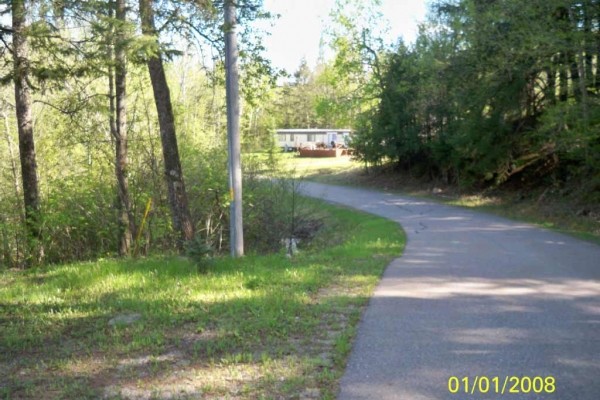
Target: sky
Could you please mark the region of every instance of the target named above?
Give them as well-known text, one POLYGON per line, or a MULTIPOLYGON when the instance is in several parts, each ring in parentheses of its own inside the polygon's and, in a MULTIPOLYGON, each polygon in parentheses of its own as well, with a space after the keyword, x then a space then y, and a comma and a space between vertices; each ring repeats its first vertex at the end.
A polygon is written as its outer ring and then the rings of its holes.
MULTIPOLYGON (((304 57, 310 66, 314 67, 319 57, 319 47, 322 31, 329 18, 329 14, 335 3, 335 0, 264 0, 264 8, 274 14, 281 14, 280 18, 261 27, 272 34, 264 39, 267 57, 271 60, 274 67, 286 69, 290 73, 297 69, 304 57)), ((386 21, 382 21, 382 24, 389 23, 389 33, 386 41, 394 42, 401 36, 406 44, 412 43, 416 37, 418 29, 417 24, 425 18, 427 0, 382 0, 381 10, 386 21)))

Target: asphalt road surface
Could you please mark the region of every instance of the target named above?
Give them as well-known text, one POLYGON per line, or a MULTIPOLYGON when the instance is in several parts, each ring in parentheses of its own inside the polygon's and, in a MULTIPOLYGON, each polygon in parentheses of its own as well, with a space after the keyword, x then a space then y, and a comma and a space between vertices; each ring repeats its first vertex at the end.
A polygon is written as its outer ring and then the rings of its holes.
POLYGON ((345 374, 342 379, 339 399, 400 399, 404 400, 439 399, 508 399, 591 400, 600 399, 600 246, 526 224, 490 215, 393 194, 305 182, 301 189, 303 193, 388 218, 401 224, 407 235, 407 245, 403 256, 389 265, 363 316, 345 374))

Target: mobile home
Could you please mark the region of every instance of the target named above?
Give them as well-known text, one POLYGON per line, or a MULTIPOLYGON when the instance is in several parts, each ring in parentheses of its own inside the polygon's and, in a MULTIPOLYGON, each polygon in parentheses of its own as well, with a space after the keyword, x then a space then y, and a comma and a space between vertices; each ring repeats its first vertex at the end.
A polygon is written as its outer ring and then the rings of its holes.
POLYGON ((285 150, 296 150, 302 147, 314 147, 318 143, 322 143, 327 146, 330 146, 333 141, 338 146, 348 147, 350 142, 351 134, 351 129, 280 129, 276 131, 277 137, 278 145, 285 150))

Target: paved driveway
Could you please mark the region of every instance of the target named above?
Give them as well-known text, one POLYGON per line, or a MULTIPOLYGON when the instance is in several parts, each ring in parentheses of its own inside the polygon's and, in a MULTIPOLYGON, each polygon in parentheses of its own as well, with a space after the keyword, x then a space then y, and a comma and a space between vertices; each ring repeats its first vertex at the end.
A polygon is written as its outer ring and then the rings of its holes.
POLYGON ((600 246, 525 224, 485 214, 393 194, 306 182, 301 189, 305 194, 338 203, 394 220, 402 225, 408 237, 405 253, 389 265, 363 317, 342 383, 339 399, 402 399, 410 400, 433 399, 526 399, 587 400, 600 399, 600 246), (460 390, 456 395, 449 392, 448 381, 452 376, 452 390, 460 390), (509 393, 510 388, 521 393, 509 393), (465 394, 465 376, 468 386, 465 394))

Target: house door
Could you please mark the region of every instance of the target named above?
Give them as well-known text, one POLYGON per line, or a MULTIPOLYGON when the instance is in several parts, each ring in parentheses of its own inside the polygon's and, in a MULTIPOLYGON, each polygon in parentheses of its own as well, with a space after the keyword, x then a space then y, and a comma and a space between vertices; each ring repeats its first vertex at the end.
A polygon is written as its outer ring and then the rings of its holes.
POLYGON ((330 145, 332 141, 337 143, 337 132, 328 132, 327 135, 327 145, 330 145))

